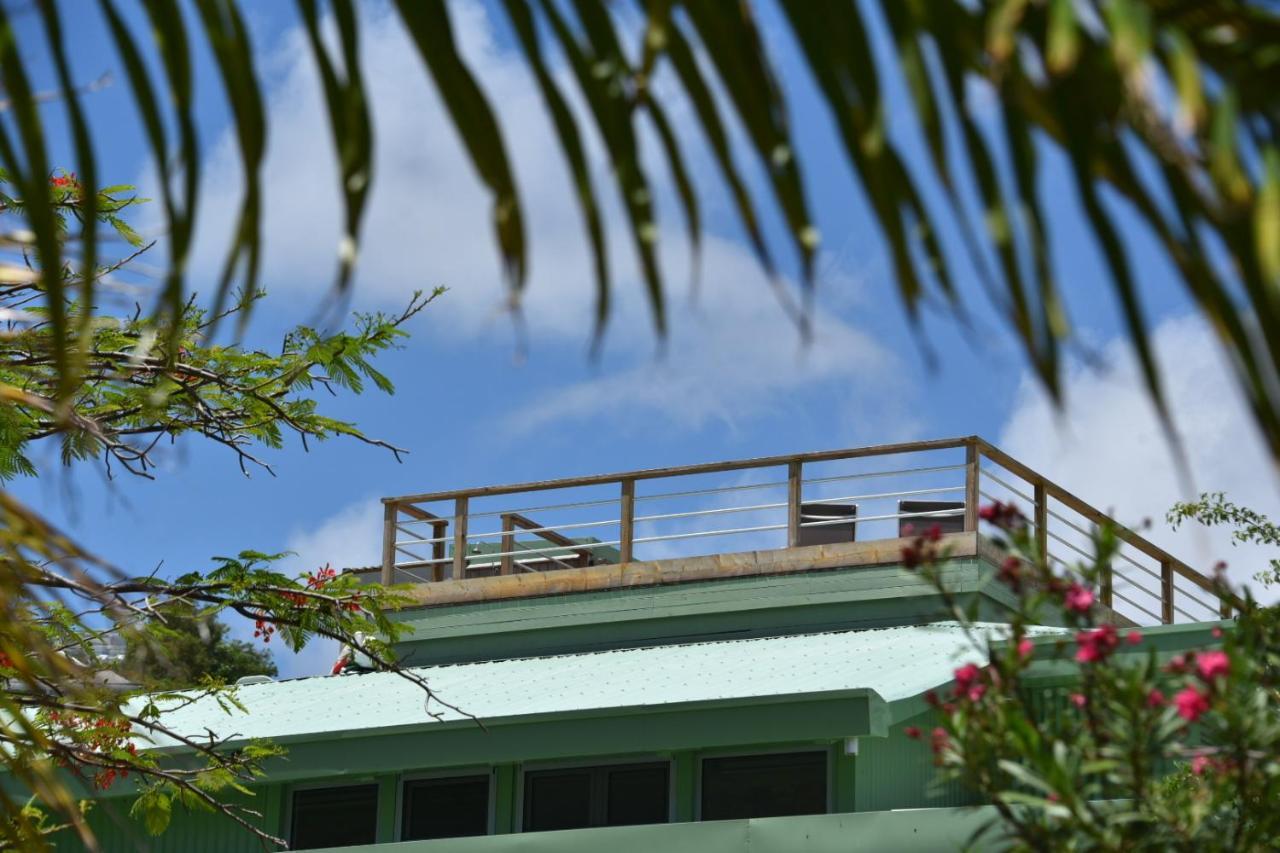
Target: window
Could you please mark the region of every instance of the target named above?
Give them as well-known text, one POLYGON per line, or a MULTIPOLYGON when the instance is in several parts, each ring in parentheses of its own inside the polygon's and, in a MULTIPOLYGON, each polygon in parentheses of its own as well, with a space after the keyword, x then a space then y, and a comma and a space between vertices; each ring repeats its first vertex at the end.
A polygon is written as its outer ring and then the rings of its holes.
POLYGON ((489 832, 489 775, 414 780, 406 781, 403 786, 401 840, 415 840, 484 835, 489 832))
POLYGON ((701 820, 718 820, 825 813, 827 809, 827 757, 824 751, 739 756, 703 759, 702 768, 701 820))
POLYGON ((292 800, 290 840, 290 849, 306 849, 375 843, 377 831, 378 786, 373 784, 303 789, 294 791, 292 800))
POLYGON ((669 771, 667 763, 654 763, 536 771, 525 773, 524 813, 523 830, 529 831, 658 823, 669 821, 669 771))

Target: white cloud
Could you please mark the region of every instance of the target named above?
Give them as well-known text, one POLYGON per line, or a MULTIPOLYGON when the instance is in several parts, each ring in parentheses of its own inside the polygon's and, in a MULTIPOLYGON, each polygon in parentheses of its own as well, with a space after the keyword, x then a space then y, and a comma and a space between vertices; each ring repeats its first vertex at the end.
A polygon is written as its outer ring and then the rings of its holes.
MULTIPOLYGON (((285 547, 296 555, 286 559, 281 565, 292 567, 299 572, 312 571, 327 564, 336 569, 377 565, 380 559, 382 516, 381 505, 376 498, 371 497, 343 508, 311 528, 295 530, 289 537, 285 547)), ((334 641, 318 638, 311 641, 300 653, 294 654, 282 646, 273 650, 282 678, 326 674, 338 654, 338 646, 334 641)))
MULTIPOLYGON (((878 387, 867 377, 886 372, 893 360, 872 338, 831 312, 818 309, 816 343, 805 352, 747 247, 708 234, 703 251, 701 311, 686 309, 684 287, 690 267, 685 239, 661 162, 650 165, 650 175, 659 187, 660 239, 673 329, 665 359, 654 357, 657 345, 629 237, 613 199, 612 180, 592 133, 584 139, 596 168, 596 186, 605 202, 607 241, 614 278, 614 305, 601 375, 546 398, 511 421, 524 429, 597 412, 625 418, 638 413, 663 415, 680 427, 698 426, 710 420, 728 423, 767 412, 789 395, 822 386, 831 390, 829 404, 845 415, 855 391, 878 387)), ((452 291, 428 312, 431 336, 465 343, 495 337, 516 348, 506 329, 504 284, 490 226, 490 201, 471 168, 415 51, 394 16, 369 13, 364 31, 365 72, 375 116, 376 168, 357 273, 356 299, 365 304, 396 305, 413 289, 446 283, 452 291)), ((595 292, 590 255, 561 155, 542 102, 522 59, 496 41, 482 7, 459 4, 455 18, 458 41, 499 114, 522 193, 530 255, 530 278, 522 308, 535 355, 557 351, 583 354, 592 330, 595 292)), ((304 37, 294 32, 264 62, 276 80, 267 98, 272 122, 264 198, 267 245, 263 280, 272 291, 321 303, 331 279, 341 220, 329 134, 304 37)), ((195 269, 216 269, 233 216, 240 186, 233 142, 228 136, 216 148, 209 171, 195 269)), ((693 172, 700 183, 712 172, 700 156, 700 140, 692 139, 693 172)), ((844 300, 858 283, 844 280, 826 282, 844 300)), ((899 410, 885 390, 883 411, 899 410)))
POLYGON ((1076 365, 1068 372, 1065 411, 1055 412, 1032 377, 1026 377, 998 442, 1004 450, 1125 523, 1136 523, 1149 518, 1155 523, 1149 537, 1177 556, 1206 572, 1218 559, 1227 559, 1233 579, 1246 582, 1273 554, 1258 548, 1232 547, 1227 532, 1191 525, 1174 534, 1164 523, 1165 512, 1175 502, 1205 491, 1225 491, 1230 499, 1280 519, 1280 477, 1237 390, 1235 380, 1209 328, 1195 316, 1163 322, 1152 336, 1172 415, 1187 452, 1192 481, 1190 493, 1184 486, 1127 343, 1113 340, 1102 350, 1100 362, 1108 366, 1104 373, 1076 365))

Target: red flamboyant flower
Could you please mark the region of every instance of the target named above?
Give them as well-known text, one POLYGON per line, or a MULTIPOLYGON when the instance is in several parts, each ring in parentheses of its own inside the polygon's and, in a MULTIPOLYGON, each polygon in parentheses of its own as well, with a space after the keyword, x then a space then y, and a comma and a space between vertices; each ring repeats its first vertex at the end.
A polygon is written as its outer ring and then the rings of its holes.
POLYGON ((1178 714, 1189 722, 1195 722, 1201 716, 1209 710, 1209 697, 1194 686, 1188 686, 1174 696, 1174 702, 1178 714))
POLYGON ((1192 760, 1191 765, 1191 769, 1194 775, 1202 775, 1207 768, 1211 766, 1212 762, 1208 756, 1204 755, 1197 755, 1192 760))
POLYGON ((1131 645, 1137 645, 1141 643, 1143 639, 1141 632, 1136 630, 1130 630, 1126 636, 1126 642, 1131 645))
POLYGON ((915 739, 919 739, 921 736, 921 730, 916 726, 908 726, 904 728, 904 733, 908 738, 915 739))
POLYGON ((1024 637, 1019 642, 1017 647, 1019 655, 1022 659, 1028 659, 1032 656, 1034 649, 1034 644, 1031 639, 1024 637))
POLYGON ((1147 706, 1151 708, 1157 708, 1161 707, 1165 704, 1166 698, 1162 692, 1158 689, 1153 689, 1147 694, 1147 706))
POLYGON ((1201 679, 1207 682, 1211 682, 1229 672, 1230 664, 1228 656, 1223 651, 1209 651, 1197 655, 1195 663, 1197 672, 1201 679))
POLYGON ((1105 625, 1097 629, 1079 632, 1076 636, 1076 640, 1079 646, 1075 658, 1078 663, 1095 663, 1105 659, 1115 651, 1119 644, 1118 633, 1113 625, 1105 625))
POLYGON ((942 533, 940 524, 934 522, 926 531, 923 538, 930 542, 936 543, 941 539, 942 533))
POLYGON ((262 637, 264 643, 269 643, 271 635, 276 631, 275 626, 267 623, 264 619, 259 618, 255 620, 255 625, 254 638, 262 637))
POLYGON ((1077 583, 1072 583, 1064 595, 1064 604, 1067 609, 1081 614, 1087 613, 1094 603, 1094 596, 1093 592, 1077 583))

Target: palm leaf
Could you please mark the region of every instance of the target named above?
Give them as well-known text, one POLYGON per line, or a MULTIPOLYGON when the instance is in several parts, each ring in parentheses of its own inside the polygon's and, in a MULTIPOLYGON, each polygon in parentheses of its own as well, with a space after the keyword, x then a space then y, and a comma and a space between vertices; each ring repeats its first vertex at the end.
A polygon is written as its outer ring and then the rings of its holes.
MULTIPOLYGON (((1152 286, 1133 265, 1112 206, 1112 194, 1154 235, 1184 288, 1217 333, 1272 450, 1280 457, 1280 115, 1280 14, 1267 4, 1162 0, 900 0, 866 4, 845 0, 784 0, 777 11, 798 46, 798 64, 812 80, 891 259, 893 284, 910 317, 935 294, 957 313, 971 303, 952 282, 975 272, 1045 386, 1055 394, 1070 325, 1048 247, 1041 184, 1047 148, 1064 156, 1149 392, 1165 408, 1142 300, 1152 286), (901 74, 925 155, 909 157, 888 132, 886 74, 901 74), (997 92, 995 121, 979 120, 968 109, 975 81, 997 92), (1157 165, 1136 174, 1133 148, 1157 165), (939 236, 949 232, 962 240, 956 253, 939 236), (982 209, 981 226, 967 212, 975 203, 982 209), (942 196, 920 191, 935 180, 942 196)), ((635 0, 644 14, 637 51, 623 50, 625 28, 603 0, 506 0, 494 8, 511 26, 550 116, 570 174, 594 263, 597 344, 611 309, 611 285, 603 218, 583 139, 588 122, 604 145, 659 335, 667 323, 651 182, 641 164, 651 143, 666 161, 695 257, 702 237, 702 196, 690 158, 690 134, 670 119, 672 104, 650 82, 667 61, 701 136, 759 263, 777 288, 782 277, 761 223, 777 215, 810 295, 817 238, 778 70, 787 67, 762 35, 750 0, 635 0), (590 117, 576 116, 550 57, 561 54, 590 117), (753 190, 737 165, 739 154, 756 158, 766 180, 753 190), (657 133, 643 137, 635 128, 644 114, 657 133), (745 132, 736 146, 730 127, 745 132)), ((159 0, 143 3, 149 34, 135 38, 112 0, 99 0, 159 176, 170 252, 158 310, 163 319, 182 306, 201 166, 193 109, 193 34, 208 42, 238 141, 244 189, 214 305, 240 284, 253 292, 262 248, 260 178, 268 126, 250 35, 237 0, 196 0, 192 17, 159 0)), ((398 0, 394 7, 423 60, 477 174, 493 199, 495 238, 514 301, 524 289, 527 250, 520 197, 497 117, 456 45, 445 0, 398 0)), ((0 126, 0 163, 22 199, 43 275, 63 398, 74 389, 74 346, 60 234, 47 191, 51 150, 12 24, 0 8, 0 71, 10 122, 0 126)), ((356 5, 349 0, 295 0, 318 68, 337 156, 346 221, 337 285, 346 289, 374 164, 371 120, 361 72, 356 5), (333 19, 336 48, 320 37, 326 14, 333 19)), ((92 141, 103 132, 78 105, 55 2, 37 4, 82 178, 95 176, 92 141)), ((85 237, 96 237, 92 216, 85 215, 85 237)), ((92 281, 77 296, 92 298, 92 281)), ((82 216, 97 202, 84 198, 82 216)))

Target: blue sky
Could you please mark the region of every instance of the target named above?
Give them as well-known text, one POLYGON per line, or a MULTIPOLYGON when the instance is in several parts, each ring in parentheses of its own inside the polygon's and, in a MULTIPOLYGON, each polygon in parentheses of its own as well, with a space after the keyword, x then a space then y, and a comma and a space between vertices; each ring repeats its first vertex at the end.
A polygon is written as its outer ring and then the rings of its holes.
MULTIPOLYGON (((524 68, 482 4, 454 3, 459 41, 499 112, 524 198, 532 250, 524 358, 507 313, 485 195, 462 156, 419 62, 380 3, 361 6, 379 157, 355 291, 354 308, 396 310, 414 288, 447 285, 451 291, 411 324, 408 347, 381 360, 398 393, 327 400, 328 412, 357 421, 367 433, 411 449, 402 465, 387 453, 346 440, 267 453, 279 476, 243 476, 226 450, 189 440, 166 452, 158 480, 105 479, 92 464, 66 472, 48 447, 39 481, 16 484, 16 490, 105 556, 133 570, 200 568, 212 554, 294 548, 298 568, 377 562, 380 495, 921 438, 981 433, 1091 500, 1131 520, 1160 514, 1182 494, 1132 365, 1096 248, 1079 220, 1079 205, 1058 159, 1047 149, 1040 191, 1049 211, 1055 268, 1065 287, 1080 349, 1097 354, 1100 367, 1069 366, 1067 410, 1053 413, 1027 375, 1019 350, 963 263, 959 284, 974 312, 968 329, 943 312, 926 309, 922 337, 937 359, 929 365, 895 295, 885 253, 787 33, 766 13, 767 38, 780 62, 810 199, 822 232, 815 342, 806 350, 770 296, 696 134, 687 140, 707 206, 701 298, 691 302, 682 227, 662 165, 654 162, 674 331, 660 355, 615 203, 609 210, 617 302, 600 362, 587 358, 593 286, 584 241, 560 157, 524 68)), ((250 340, 265 344, 324 305, 339 234, 333 163, 308 57, 292 21, 267 4, 251 7, 271 114, 265 277, 270 295, 254 317, 250 340)), ((1212 342, 1145 234, 1121 213, 1199 489, 1222 489, 1277 516, 1275 478, 1212 342)), ((150 163, 117 62, 94 11, 82 5, 71 25, 75 71, 80 80, 113 71, 117 82, 88 97, 105 181, 150 184, 150 163)), ((201 132, 208 167, 191 283, 207 290, 219 266, 236 197, 236 168, 213 69, 202 55, 197 63, 201 132)), ((892 131, 926 175, 901 88, 892 77, 892 131)), ((1187 560, 1205 566, 1228 546, 1219 538, 1192 535, 1173 540, 1187 560)), ((999 106, 977 89, 966 107, 990 122, 999 106)), ((53 138, 65 146, 65 127, 56 105, 47 113, 53 138)), ((288 672, 315 671, 325 650, 288 665, 288 672)), ((600 188, 609 180, 598 147, 590 140, 600 188)), ((769 239, 787 257, 778 221, 769 221, 769 239)))

